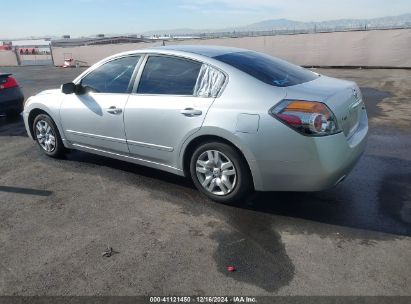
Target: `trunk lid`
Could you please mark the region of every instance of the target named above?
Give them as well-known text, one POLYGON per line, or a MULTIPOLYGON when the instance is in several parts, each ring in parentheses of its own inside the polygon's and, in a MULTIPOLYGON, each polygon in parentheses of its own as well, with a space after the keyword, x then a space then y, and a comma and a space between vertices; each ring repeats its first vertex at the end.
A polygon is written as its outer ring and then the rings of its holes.
POLYGON ((347 138, 351 136, 355 132, 359 125, 361 112, 364 107, 364 105, 361 92, 356 83, 349 81, 337 79, 325 76, 321 76, 315 80, 287 88, 287 99, 296 99, 312 101, 317 101, 325 103, 335 115, 339 128, 343 131, 347 138))

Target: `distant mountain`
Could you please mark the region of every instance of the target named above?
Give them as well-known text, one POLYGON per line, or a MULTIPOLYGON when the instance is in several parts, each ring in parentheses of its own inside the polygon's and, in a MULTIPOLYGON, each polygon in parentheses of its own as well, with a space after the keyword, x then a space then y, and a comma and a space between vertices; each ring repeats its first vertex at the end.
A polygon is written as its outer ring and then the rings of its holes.
POLYGON ((243 31, 260 31, 283 30, 287 30, 294 29, 298 30, 325 29, 352 28, 361 27, 378 27, 401 26, 411 26, 411 12, 403 15, 368 19, 342 19, 336 20, 303 22, 285 19, 279 19, 267 20, 243 26, 236 26, 220 29, 196 29, 184 28, 168 30, 157 30, 144 32, 143 35, 180 35, 187 34, 191 35, 195 34, 208 33, 231 32, 236 31, 240 32, 243 31))
MULTIPOLYGON (((303 22, 286 19, 277 19, 267 20, 243 26, 236 25, 231 27, 219 29, 214 29, 210 28, 206 29, 199 29, 185 28, 162 30, 152 30, 137 34, 146 36, 159 35, 159 36, 168 35, 174 36, 181 35, 190 35, 195 36, 203 34, 211 34, 239 32, 259 31, 292 30, 311 31, 314 29, 321 30, 346 29, 363 27, 367 26, 368 28, 402 26, 411 27, 411 13, 407 13, 399 16, 391 16, 368 19, 345 19, 322 21, 303 22)), ((30 39, 49 38, 53 39, 61 37, 46 35, 48 36, 30 37, 24 37, 24 39, 30 39)), ((120 36, 125 34, 113 34, 105 33, 105 36, 120 36)), ((6 39, 0 39, 0 45, 2 40, 10 40, 10 38, 6 39)), ((137 33, 128 33, 131 35, 137 33)))
POLYGON ((209 33, 218 31, 215 29, 200 29, 184 28, 181 28, 177 29, 168 29, 154 30, 146 31, 142 33, 141 34, 145 36, 158 35, 182 35, 182 34, 186 35, 204 33, 209 33))
POLYGON ((248 30, 257 31, 265 30, 280 29, 299 27, 305 27, 307 23, 285 19, 275 19, 271 20, 266 20, 241 27, 234 27, 231 29, 238 31, 250 31, 248 30))

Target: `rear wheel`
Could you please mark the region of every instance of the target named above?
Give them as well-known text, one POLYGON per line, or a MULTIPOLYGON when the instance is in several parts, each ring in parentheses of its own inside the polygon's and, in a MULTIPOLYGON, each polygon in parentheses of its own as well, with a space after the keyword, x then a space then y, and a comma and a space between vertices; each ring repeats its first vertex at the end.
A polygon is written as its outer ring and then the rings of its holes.
POLYGON ((34 119, 33 128, 33 133, 38 144, 42 151, 49 156, 56 158, 61 157, 64 151, 64 146, 62 142, 61 137, 55 124, 49 116, 45 114, 40 114, 34 119))
POLYGON ((195 150, 192 156, 190 164, 190 171, 191 177, 195 185, 200 191, 213 200, 220 202, 235 202, 245 198, 252 188, 252 182, 249 171, 244 159, 236 149, 224 143, 216 142, 209 142, 201 145, 195 150))

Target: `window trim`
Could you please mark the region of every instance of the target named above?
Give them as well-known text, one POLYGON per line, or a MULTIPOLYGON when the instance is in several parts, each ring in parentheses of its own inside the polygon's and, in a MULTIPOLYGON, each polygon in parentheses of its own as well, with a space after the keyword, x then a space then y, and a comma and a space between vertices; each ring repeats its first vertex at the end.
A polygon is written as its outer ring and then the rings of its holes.
POLYGON ((83 80, 83 79, 96 70, 106 64, 113 61, 125 58, 135 57, 139 57, 139 58, 134 69, 127 88, 126 92, 122 93, 99 92, 95 92, 92 94, 131 94, 137 73, 142 63, 142 59, 145 58, 145 54, 141 54, 137 53, 135 54, 128 54, 109 59, 103 62, 102 62, 91 69, 87 71, 87 73, 83 75, 82 76, 79 80, 74 83, 77 84, 81 84, 83 80))
POLYGON ((157 94, 139 93, 137 92, 143 72, 149 57, 165 57, 178 59, 182 60, 191 61, 201 64, 201 66, 205 64, 211 66, 225 75, 225 81, 217 97, 216 98, 220 97, 226 86, 229 80, 228 74, 224 71, 217 67, 213 65, 197 59, 185 56, 169 54, 153 53, 146 53, 141 55, 143 59, 139 65, 139 69, 135 79, 131 94, 138 96, 162 96, 175 97, 208 98, 212 98, 214 97, 206 97, 191 95, 166 94, 157 94))

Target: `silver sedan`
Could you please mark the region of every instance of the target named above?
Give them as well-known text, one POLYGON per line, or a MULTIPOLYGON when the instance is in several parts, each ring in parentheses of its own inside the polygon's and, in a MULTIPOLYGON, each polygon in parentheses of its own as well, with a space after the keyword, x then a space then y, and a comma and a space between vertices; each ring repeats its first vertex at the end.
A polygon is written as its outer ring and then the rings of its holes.
POLYGON ((368 128, 368 120, 361 93, 356 83, 324 76, 272 57, 244 49, 204 46, 169 46, 117 54, 95 64, 70 83, 63 84, 61 89, 44 91, 28 99, 24 111, 24 119, 27 132, 47 155, 57 158, 70 149, 77 149, 155 168, 191 178, 198 189, 213 200, 224 202, 238 201, 252 191, 320 191, 336 185, 346 177, 364 151, 368 128))

